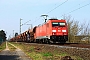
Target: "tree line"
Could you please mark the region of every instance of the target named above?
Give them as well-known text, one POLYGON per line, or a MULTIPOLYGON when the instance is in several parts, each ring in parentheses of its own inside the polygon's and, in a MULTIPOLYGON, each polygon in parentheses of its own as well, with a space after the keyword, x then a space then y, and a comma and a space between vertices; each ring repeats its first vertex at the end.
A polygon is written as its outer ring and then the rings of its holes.
POLYGON ((86 22, 82 23, 80 22, 75 20, 75 19, 70 16, 67 16, 63 15, 63 20, 64 18, 67 22, 68 28, 68 41, 70 42, 79 42, 80 41, 80 39, 79 39, 81 37, 79 36, 83 36, 83 39, 85 37, 89 37, 90 39, 90 29, 89 24, 84 23, 86 22), (77 36, 79 37, 77 40, 76 37, 77 36), (79 41, 76 41, 78 40, 79 40, 79 41))
POLYGON ((6 34, 4 30, 0 30, 0 40, 6 41, 6 34))

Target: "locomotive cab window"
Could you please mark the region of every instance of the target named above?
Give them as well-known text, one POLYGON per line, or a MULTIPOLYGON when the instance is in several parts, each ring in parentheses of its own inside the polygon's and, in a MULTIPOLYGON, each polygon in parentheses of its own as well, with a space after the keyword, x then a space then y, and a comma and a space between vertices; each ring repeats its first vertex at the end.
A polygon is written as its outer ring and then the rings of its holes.
POLYGON ((53 28, 54 26, 58 26, 58 22, 53 22, 52 24, 53 28))
POLYGON ((60 22, 59 25, 60 26, 65 26, 65 23, 64 22, 60 22))
POLYGON ((65 22, 52 22, 52 26, 54 27, 55 26, 65 26, 65 22))

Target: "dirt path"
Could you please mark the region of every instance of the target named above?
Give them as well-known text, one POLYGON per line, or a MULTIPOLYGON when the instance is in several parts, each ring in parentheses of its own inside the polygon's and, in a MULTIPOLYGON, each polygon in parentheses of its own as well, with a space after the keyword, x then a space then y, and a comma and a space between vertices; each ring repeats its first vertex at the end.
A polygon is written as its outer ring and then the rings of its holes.
MULTIPOLYGON (((32 60, 25 55, 25 53, 20 49, 13 45, 13 44, 10 45, 14 46, 16 49, 15 51, 10 51, 6 41, 6 49, 1 52, 0 52, 0 60, 32 60)), ((9 43, 10 44, 10 43, 9 43)))

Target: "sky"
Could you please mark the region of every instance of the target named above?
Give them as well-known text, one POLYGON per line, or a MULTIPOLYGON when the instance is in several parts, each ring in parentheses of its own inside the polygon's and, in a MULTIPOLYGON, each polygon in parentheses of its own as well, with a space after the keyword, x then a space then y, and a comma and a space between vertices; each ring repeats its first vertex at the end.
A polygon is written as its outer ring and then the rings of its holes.
POLYGON ((22 33, 30 28, 31 28, 31 23, 33 27, 38 25, 44 23, 44 18, 40 16, 43 15, 48 15, 48 19, 50 18, 54 18, 63 19, 62 16, 63 15, 70 16, 68 15, 73 16, 71 17, 75 19, 73 20, 79 21, 81 23, 89 23, 90 21, 90 0, 0 0, 0 30, 4 30, 6 33, 8 38, 9 36, 13 37, 15 35, 12 33, 20 33, 20 17, 22 20, 21 19, 21 24, 23 24, 25 25, 23 25, 21 27, 21 33, 22 33), (27 24, 25 24, 23 23, 25 23, 27 24))

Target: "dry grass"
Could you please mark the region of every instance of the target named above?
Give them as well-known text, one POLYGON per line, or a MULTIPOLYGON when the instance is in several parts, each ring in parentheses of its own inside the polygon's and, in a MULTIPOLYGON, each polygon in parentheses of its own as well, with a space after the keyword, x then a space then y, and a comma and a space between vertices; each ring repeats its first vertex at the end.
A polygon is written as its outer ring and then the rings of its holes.
POLYGON ((4 41, 0 46, 0 51, 4 50, 6 47, 6 43, 4 41))
POLYGON ((8 46, 10 51, 15 51, 16 49, 16 48, 8 43, 7 44, 8 46))
POLYGON ((83 60, 83 59, 77 56, 75 56, 71 55, 66 52, 63 52, 59 50, 61 49, 54 47, 43 45, 31 44, 27 44, 19 43, 21 44, 16 43, 12 43, 22 49, 28 56, 34 60, 62 60, 60 59, 66 56, 70 56, 72 58, 70 59, 79 60, 83 60))

